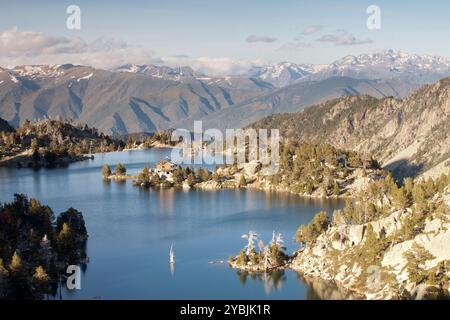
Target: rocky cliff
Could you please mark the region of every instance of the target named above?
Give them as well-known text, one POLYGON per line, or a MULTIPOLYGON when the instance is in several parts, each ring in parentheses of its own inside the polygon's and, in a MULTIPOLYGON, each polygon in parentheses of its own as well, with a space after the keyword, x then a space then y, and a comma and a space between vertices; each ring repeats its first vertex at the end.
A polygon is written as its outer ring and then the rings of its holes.
POLYGON ((341 286, 356 292, 368 299, 423 299, 440 298, 448 295, 450 268, 450 186, 428 199, 428 208, 424 216, 417 218, 417 204, 402 210, 392 210, 388 214, 367 223, 356 224, 346 223, 338 219, 313 241, 295 253, 295 257, 289 267, 306 275, 334 282, 341 286), (420 220, 420 227, 414 222, 420 220))

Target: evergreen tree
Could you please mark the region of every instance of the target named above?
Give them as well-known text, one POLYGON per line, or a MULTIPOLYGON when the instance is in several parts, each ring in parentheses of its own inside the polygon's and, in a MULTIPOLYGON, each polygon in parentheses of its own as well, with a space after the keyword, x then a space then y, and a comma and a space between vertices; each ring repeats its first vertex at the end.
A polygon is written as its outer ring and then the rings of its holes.
POLYGON ((183 172, 181 168, 177 168, 173 173, 173 180, 175 184, 182 184, 184 177, 183 172))
POLYGON ((23 266, 22 264, 22 260, 20 256, 17 251, 15 251, 12 257, 10 267, 10 271, 14 274, 15 274, 21 271, 23 266))
POLYGON ((239 187, 241 188, 245 187, 247 183, 244 175, 242 174, 241 173, 239 183, 239 187))
POLYGON ((31 142, 31 146, 30 146, 33 153, 34 153, 39 151, 39 146, 38 142, 36 138, 33 138, 31 142))
POLYGON ((35 270, 35 272, 33 275, 33 280, 40 283, 46 283, 49 281, 49 277, 42 266, 38 266, 35 270))
POLYGON ((392 193, 394 205, 399 209, 404 209, 408 208, 411 204, 411 199, 410 199, 406 190, 403 186, 399 188, 395 188, 392 193))
POLYGON ((193 173, 189 173, 187 177, 187 182, 189 186, 193 186, 194 185, 196 181, 195 177, 193 173))
POLYGON ((337 182, 334 182, 333 187, 333 195, 338 196, 340 195, 340 190, 337 182))
POLYGON ((115 174, 118 175, 125 175, 126 173, 126 168, 120 163, 118 163, 115 168, 115 174))
POLYGON ((409 280, 417 284, 419 284, 423 282, 427 279, 427 275, 424 269, 426 261, 431 260, 435 258, 431 253, 422 246, 414 242, 412 248, 403 255, 407 261, 406 267, 408 272, 409 280))
MULTIPOLYGON (((3 278, 7 277, 8 275, 8 271, 5 267, 3 261, 3 260, 4 259, 0 258, 0 279, 3 278)), ((0 281, 1 283, 1 279, 0 281)))
POLYGON ((150 183, 153 186, 160 186, 161 182, 161 180, 158 174, 155 173, 151 178, 150 183))
POLYGON ((247 264, 248 260, 248 258, 244 251, 245 250, 241 250, 237 258, 236 262, 238 265, 242 265, 247 264))
POLYGON ((104 164, 103 166, 102 173, 104 178, 108 178, 111 174, 112 173, 111 170, 110 166, 108 164, 104 164))
POLYGON ((149 168, 146 164, 140 174, 139 172, 138 179, 145 183, 148 183, 150 180, 149 172, 149 168))
POLYGON ((306 225, 301 225, 296 233, 296 241, 303 244, 311 243, 315 241, 321 234, 327 230, 330 223, 326 211, 322 211, 315 215, 315 216, 310 224, 306 225))

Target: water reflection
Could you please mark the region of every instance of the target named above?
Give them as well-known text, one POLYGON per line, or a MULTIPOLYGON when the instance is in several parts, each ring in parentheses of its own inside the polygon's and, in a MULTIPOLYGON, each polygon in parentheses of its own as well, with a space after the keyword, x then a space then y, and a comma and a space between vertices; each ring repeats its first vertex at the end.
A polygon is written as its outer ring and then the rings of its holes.
POLYGON ((265 294, 268 295, 270 294, 272 290, 277 291, 281 289, 283 285, 287 278, 285 274, 285 270, 279 270, 268 272, 250 272, 239 270, 235 271, 239 279, 240 282, 244 287, 247 283, 248 279, 253 282, 257 282, 263 285, 265 294))
POLYGON ((307 276, 297 273, 297 277, 299 281, 303 284, 307 284, 307 290, 305 299, 310 300, 357 300, 361 298, 356 294, 351 292, 344 288, 340 287, 334 283, 317 278, 307 276))
POLYGON ((174 276, 174 263, 169 263, 170 267, 170 272, 173 279, 174 276))

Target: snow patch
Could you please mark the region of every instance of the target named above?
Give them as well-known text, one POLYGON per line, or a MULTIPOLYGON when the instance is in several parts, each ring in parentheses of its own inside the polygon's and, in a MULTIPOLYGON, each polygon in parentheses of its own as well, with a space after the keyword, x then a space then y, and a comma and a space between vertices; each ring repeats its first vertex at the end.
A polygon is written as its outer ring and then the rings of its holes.
POLYGON ((82 80, 89 80, 93 75, 93 73, 91 73, 83 77, 77 79, 77 82, 80 82, 82 80))
POLYGON ((10 74, 10 78, 12 82, 13 81, 15 83, 19 83, 19 81, 14 75, 10 74))

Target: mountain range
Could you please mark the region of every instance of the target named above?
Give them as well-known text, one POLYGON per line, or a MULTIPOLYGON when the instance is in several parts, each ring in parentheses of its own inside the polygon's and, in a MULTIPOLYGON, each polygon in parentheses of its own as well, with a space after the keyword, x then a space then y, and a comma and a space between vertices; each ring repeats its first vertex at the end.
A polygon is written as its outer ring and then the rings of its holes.
POLYGON ((410 54, 402 52, 397 52, 393 50, 386 50, 384 51, 367 54, 362 54, 358 56, 349 55, 330 64, 326 65, 296 64, 288 62, 283 62, 273 65, 264 67, 256 68, 250 73, 252 77, 255 77, 270 83, 277 87, 281 87, 302 81, 321 80, 331 77, 340 76, 350 77, 360 79, 400 79, 421 84, 433 82, 449 75, 450 63, 450 58, 446 58, 437 56, 410 54))
POLYGON ((190 128, 194 120, 204 120, 204 127, 233 128, 242 127, 274 113, 295 112, 302 108, 341 96, 365 94, 378 98, 388 97, 403 98, 424 84, 431 83, 450 75, 450 59, 446 58, 409 54, 388 50, 382 52, 357 56, 347 56, 328 65, 309 65, 284 62, 263 67, 253 67, 246 74, 222 77, 201 74, 188 67, 173 67, 149 65, 126 65, 110 70, 101 70, 87 66, 63 65, 19 66, 12 69, 0 68, 0 117, 17 127, 27 119, 36 120, 51 118, 70 118, 75 123, 87 124, 97 128, 104 133, 120 135, 132 133, 149 132, 179 127, 190 128))

